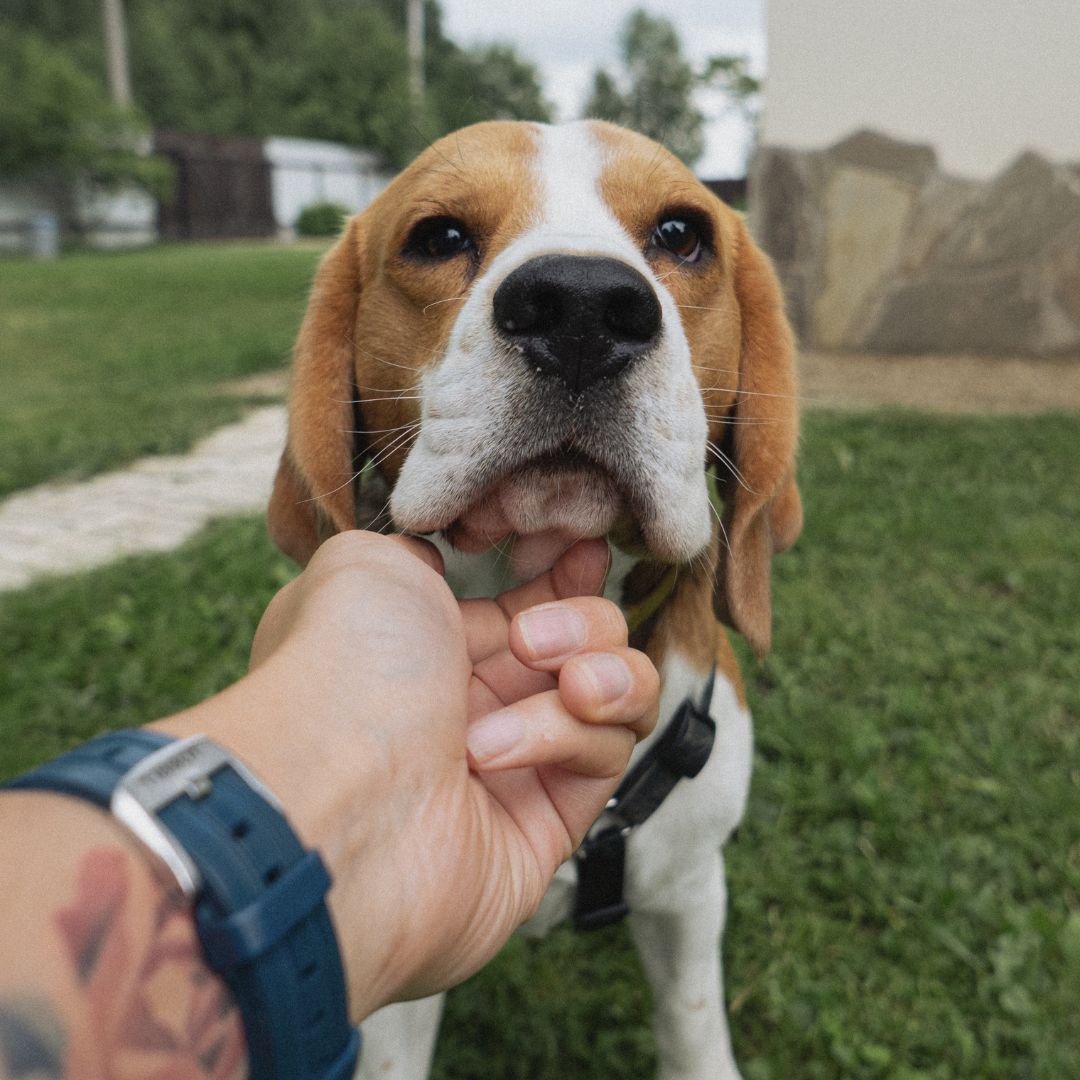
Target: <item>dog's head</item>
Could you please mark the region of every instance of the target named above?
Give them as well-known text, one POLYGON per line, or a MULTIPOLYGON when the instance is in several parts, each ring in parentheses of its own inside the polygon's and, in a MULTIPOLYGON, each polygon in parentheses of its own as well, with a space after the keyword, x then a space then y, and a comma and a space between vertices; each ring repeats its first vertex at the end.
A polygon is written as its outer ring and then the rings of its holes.
POLYGON ((357 478, 362 470, 385 481, 392 523, 401 530, 442 533, 456 548, 478 552, 513 534, 518 567, 537 570, 573 538, 613 534, 666 562, 682 563, 708 552, 717 531, 716 610, 762 653, 770 644, 770 557, 793 542, 802 521, 793 468, 797 433, 792 341, 774 274, 741 221, 675 158, 649 139, 607 124, 587 121, 558 127, 501 122, 473 125, 430 146, 366 211, 354 218, 319 270, 296 349, 289 434, 270 507, 270 530, 279 547, 303 564, 326 535, 357 526, 357 478), (724 507, 721 529, 711 506, 706 471, 713 466, 724 507))

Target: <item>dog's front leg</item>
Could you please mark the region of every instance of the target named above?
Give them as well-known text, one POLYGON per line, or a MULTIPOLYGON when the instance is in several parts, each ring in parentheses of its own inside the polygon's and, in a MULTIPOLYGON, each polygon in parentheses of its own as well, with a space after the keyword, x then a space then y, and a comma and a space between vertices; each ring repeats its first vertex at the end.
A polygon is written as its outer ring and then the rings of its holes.
POLYGON ((357 1080, 425 1080, 429 1074, 433 1050, 444 1003, 444 995, 439 994, 426 998, 387 1006, 368 1017, 361 1026, 363 1041, 357 1080))
POLYGON ((703 875, 656 906, 630 915, 631 931, 652 990, 654 1002, 654 1031, 658 1050, 660 1080, 740 1080, 733 1055, 724 1004, 720 947, 726 912, 726 885, 722 852, 718 852, 702 870, 703 875))

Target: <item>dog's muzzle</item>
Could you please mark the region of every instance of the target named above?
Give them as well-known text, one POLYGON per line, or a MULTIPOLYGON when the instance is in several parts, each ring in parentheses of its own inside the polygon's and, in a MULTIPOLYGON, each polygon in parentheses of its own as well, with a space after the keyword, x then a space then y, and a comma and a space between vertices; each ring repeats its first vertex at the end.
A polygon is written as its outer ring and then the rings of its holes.
POLYGON ((617 376, 658 342, 662 325, 661 307, 654 291, 643 275, 623 261, 607 257, 549 254, 530 259, 507 276, 492 298, 495 329, 541 375, 557 378, 574 394, 601 380, 617 376))

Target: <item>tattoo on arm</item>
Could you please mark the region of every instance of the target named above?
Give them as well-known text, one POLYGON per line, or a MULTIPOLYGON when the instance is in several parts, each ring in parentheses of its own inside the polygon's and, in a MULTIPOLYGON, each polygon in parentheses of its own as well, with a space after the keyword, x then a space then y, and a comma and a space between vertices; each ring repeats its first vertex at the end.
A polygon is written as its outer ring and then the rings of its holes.
POLYGON ((246 1045, 239 1013, 224 983, 204 965, 191 912, 182 901, 145 875, 131 874, 131 855, 118 847, 91 850, 80 863, 74 900, 54 914, 53 921, 72 978, 75 1002, 62 1025, 49 1005, 0 1000, 0 1080, 44 1080, 51 1077, 92 1080, 112 1076, 168 1076, 177 1080, 242 1080, 247 1071, 246 1045))
POLYGON ((44 1002, 29 1000, 0 1000, 0 1080, 60 1080, 63 1076, 63 1040, 61 1026, 51 1007, 44 1002))

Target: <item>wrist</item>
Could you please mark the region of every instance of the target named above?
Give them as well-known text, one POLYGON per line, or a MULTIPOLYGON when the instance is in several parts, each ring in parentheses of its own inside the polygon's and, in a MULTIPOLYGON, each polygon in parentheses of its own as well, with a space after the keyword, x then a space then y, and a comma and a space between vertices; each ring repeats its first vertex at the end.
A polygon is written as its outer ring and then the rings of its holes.
POLYGON ((104 734, 10 781, 12 789, 52 791, 78 797, 108 811, 166 866, 175 883, 170 892, 190 906, 204 959, 231 989, 243 1016, 253 1077, 313 1076, 325 1080, 344 1080, 355 1068, 357 1036, 348 1019, 346 984, 339 944, 325 900, 331 882, 320 855, 303 845, 274 795, 250 771, 239 757, 203 734, 177 741, 164 732, 135 729, 104 734))
POLYGON ((203 733, 239 758, 279 800, 290 824, 306 848, 318 851, 333 883, 327 901, 336 931, 350 993, 350 1013, 355 1021, 384 1001, 377 972, 381 968, 379 944, 371 939, 362 898, 370 894, 378 855, 373 838, 382 801, 381 782, 389 770, 379 768, 373 747, 366 745, 355 724, 334 724, 325 715, 319 700, 298 701, 281 691, 283 687, 305 687, 305 679, 280 667, 288 661, 275 657, 215 697, 149 727, 177 739, 203 733))

